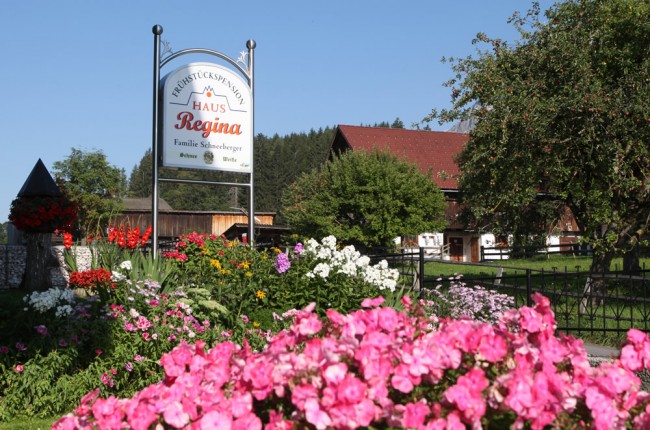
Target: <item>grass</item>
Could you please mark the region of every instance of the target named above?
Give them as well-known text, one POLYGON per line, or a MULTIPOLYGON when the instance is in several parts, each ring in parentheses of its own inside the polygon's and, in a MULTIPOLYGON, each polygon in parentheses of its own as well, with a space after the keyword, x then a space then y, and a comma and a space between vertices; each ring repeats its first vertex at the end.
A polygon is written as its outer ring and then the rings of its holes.
MULTIPOLYGON (((465 276, 494 275, 497 273, 499 267, 503 267, 505 272, 511 274, 524 274, 526 269, 536 270, 568 272, 579 271, 584 272, 589 270, 591 263, 591 257, 583 256, 547 255, 541 255, 536 257, 525 259, 493 260, 480 263, 468 263, 431 260, 427 261, 425 267, 425 274, 433 276, 441 275, 447 277, 457 273, 465 276)), ((621 270, 622 266, 622 258, 616 258, 612 261, 611 268, 614 271, 621 270)), ((641 267, 650 267, 650 258, 642 258, 640 262, 641 267)))
POLYGON ((53 423, 57 421, 59 417, 54 418, 16 418, 9 422, 0 422, 0 430, 44 430, 52 428, 53 423))

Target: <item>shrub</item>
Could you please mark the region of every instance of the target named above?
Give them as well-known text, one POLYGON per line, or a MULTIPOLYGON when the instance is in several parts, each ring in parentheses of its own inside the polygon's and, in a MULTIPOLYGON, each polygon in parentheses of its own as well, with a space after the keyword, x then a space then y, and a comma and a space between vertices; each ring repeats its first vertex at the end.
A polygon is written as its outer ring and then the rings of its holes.
POLYGON ((466 318, 487 323, 496 324, 504 312, 514 307, 514 299, 510 296, 486 289, 480 286, 468 286, 461 281, 462 276, 457 276, 450 279, 452 282, 448 288, 444 288, 440 284, 432 289, 423 291, 422 296, 427 299, 427 307, 429 312, 439 317, 466 318))
POLYGON ((317 311, 324 315, 326 310, 332 308, 345 312, 357 309, 360 302, 367 297, 375 297, 382 292, 388 293, 395 290, 398 274, 396 270, 389 269, 386 261, 370 266, 370 260, 350 246, 338 250, 336 239, 332 236, 323 239, 321 243, 311 238, 304 246, 300 243, 284 252, 278 248, 273 248, 268 251, 254 249, 237 241, 229 241, 224 238, 193 233, 181 237, 175 251, 166 254, 176 265, 179 283, 195 303, 210 302, 227 307, 231 313, 221 315, 221 323, 234 325, 241 315, 245 315, 267 330, 273 322, 273 314, 279 314, 294 308, 301 308, 312 302, 316 303, 317 311), (194 297, 195 288, 209 292, 209 296, 194 297))

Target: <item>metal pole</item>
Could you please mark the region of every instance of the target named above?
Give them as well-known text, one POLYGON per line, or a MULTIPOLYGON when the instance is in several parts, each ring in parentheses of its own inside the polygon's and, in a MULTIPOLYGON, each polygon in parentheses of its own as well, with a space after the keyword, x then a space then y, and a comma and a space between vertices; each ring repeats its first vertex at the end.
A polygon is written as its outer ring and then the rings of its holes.
POLYGON ((163 28, 159 25, 155 25, 152 29, 154 36, 154 57, 153 80, 153 102, 152 135, 152 254, 154 259, 157 258, 158 250, 158 202, 159 198, 158 179, 158 146, 159 117, 158 106, 160 78, 160 37, 163 32, 163 28))
POLYGON ((252 112, 251 117, 251 166, 249 192, 249 219, 248 242, 254 247, 255 206, 254 208, 254 135, 254 116, 255 112, 254 107, 254 50, 256 46, 256 42, 252 39, 247 41, 246 45, 248 49, 248 72, 251 94, 251 108, 252 112))

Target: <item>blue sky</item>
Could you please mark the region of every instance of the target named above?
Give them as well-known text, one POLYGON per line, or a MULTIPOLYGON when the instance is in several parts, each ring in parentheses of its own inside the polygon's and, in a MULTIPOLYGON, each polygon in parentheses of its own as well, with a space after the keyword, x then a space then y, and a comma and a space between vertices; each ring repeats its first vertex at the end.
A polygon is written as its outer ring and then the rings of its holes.
MULTIPOLYGON (((153 41, 152 26, 158 24, 164 27, 162 39, 168 41, 173 51, 191 48, 210 48, 236 59, 250 38, 255 40, 255 132, 268 135, 301 132, 339 124, 366 125, 400 118, 407 127, 425 117, 432 109, 449 106, 449 90, 441 84, 452 76, 449 65, 440 63, 441 57, 462 57, 476 52, 470 40, 480 31, 512 41, 517 35, 507 20, 514 10, 527 11, 531 1, 483 0, 422 0, 398 2, 381 0, 275 1, 270 0, 181 2, 162 0, 101 1, 87 0, 8 1, 0 14, 0 113, 0 143, 3 148, 0 175, 0 219, 7 219, 10 204, 40 157, 50 171, 54 162, 66 159, 73 147, 82 150, 102 150, 111 164, 126 170, 127 177, 151 143, 153 41)), ((183 63, 211 60, 200 56, 186 56, 162 70, 162 76, 183 63)), ((546 0, 540 2, 543 10, 554 2, 546 0)), ((433 129, 443 130, 449 127, 432 124, 433 129)))

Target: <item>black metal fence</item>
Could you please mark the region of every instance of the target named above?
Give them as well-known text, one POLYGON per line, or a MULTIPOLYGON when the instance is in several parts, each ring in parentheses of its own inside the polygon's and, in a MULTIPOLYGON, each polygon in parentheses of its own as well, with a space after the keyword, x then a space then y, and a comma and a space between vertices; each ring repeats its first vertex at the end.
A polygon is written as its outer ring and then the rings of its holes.
POLYGON ((533 293, 539 293, 549 298, 560 331, 574 335, 587 334, 609 337, 622 335, 633 327, 650 333, 650 270, 644 269, 631 274, 612 272, 602 275, 579 270, 540 270, 482 264, 486 272, 478 275, 464 275, 459 281, 453 274, 463 272, 463 267, 473 263, 456 263, 431 259, 420 248, 419 252, 402 252, 370 256, 374 262, 385 258, 391 266, 400 270, 400 283, 415 294, 440 285, 444 288, 455 282, 461 282, 469 286, 476 285, 514 297, 515 307, 531 306, 533 293), (435 264, 445 263, 445 272, 436 269, 435 264), (453 264, 454 271, 448 270, 449 264, 453 264))

